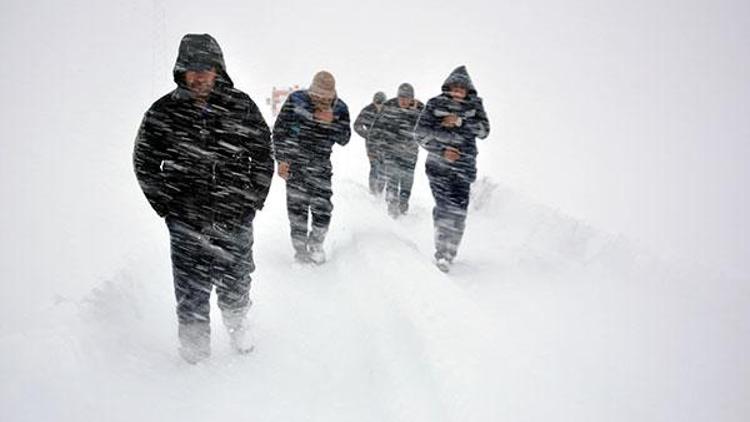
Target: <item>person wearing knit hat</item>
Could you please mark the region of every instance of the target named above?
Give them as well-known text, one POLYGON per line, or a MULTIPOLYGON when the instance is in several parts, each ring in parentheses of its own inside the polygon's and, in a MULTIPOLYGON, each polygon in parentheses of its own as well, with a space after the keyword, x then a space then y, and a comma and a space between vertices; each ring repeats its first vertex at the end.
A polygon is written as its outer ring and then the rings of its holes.
POLYGON ((408 83, 403 83, 398 87, 397 94, 398 99, 399 98, 412 99, 414 98, 414 89, 412 85, 408 83))
POLYGON ((419 147, 414 138, 414 128, 424 105, 414 98, 414 87, 408 83, 402 83, 397 90, 397 97, 385 102, 382 111, 373 125, 370 134, 373 147, 383 151, 383 158, 386 183, 386 199, 389 215, 396 219, 408 211, 419 147))
POLYGON ((249 294, 253 269, 253 222, 256 212, 262 209, 271 184, 274 166, 271 150, 270 132, 257 106, 247 94, 235 88, 227 73, 222 52, 216 40, 208 34, 187 34, 182 38, 173 72, 176 89, 156 101, 145 114, 135 142, 133 160, 136 176, 146 198, 158 215, 164 218, 169 231, 178 323, 179 353, 190 364, 210 357, 210 294, 215 285, 219 307, 233 347, 238 353, 249 353, 253 348, 252 332, 246 316, 252 305, 249 294))
POLYGON ((435 202, 433 210, 433 220, 435 232, 435 263, 441 271, 448 272, 456 256, 464 232, 470 196, 470 188, 476 177, 477 138, 484 139, 489 135, 490 125, 483 104, 465 66, 460 66, 451 73, 442 86, 442 93, 428 101, 416 127, 416 137, 419 144, 427 150, 426 172, 435 202))
POLYGON ((316 100, 327 101, 331 101, 336 97, 335 80, 332 74, 326 71, 319 71, 314 77, 308 91, 311 96, 316 98, 316 100))
POLYGON ((379 91, 374 94, 373 99, 373 103, 378 105, 382 105, 387 99, 387 97, 385 93, 381 91, 379 91))
POLYGON ((383 152, 372 143, 369 139, 368 133, 373 124, 380 113, 387 98, 385 92, 379 91, 374 94, 372 103, 363 108, 356 119, 353 125, 355 132, 365 139, 365 144, 368 160, 370 164, 369 181, 369 186, 370 192, 374 195, 379 195, 383 191, 385 184, 384 161, 383 152))
POLYGON ((286 182, 287 210, 290 223, 292 244, 296 261, 322 264, 326 260, 323 244, 330 224, 333 207, 331 200, 332 194, 332 166, 330 158, 334 144, 344 146, 349 142, 351 133, 348 106, 337 96, 335 79, 330 72, 320 71, 315 75, 309 89, 292 92, 284 103, 274 125, 272 139, 278 174, 286 182))

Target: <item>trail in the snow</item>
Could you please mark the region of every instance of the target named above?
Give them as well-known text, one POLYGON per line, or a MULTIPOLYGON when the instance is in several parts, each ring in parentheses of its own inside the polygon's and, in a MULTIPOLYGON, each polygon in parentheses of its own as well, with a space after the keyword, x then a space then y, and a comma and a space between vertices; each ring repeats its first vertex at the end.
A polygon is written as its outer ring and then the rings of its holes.
POLYGON ((165 228, 161 240, 134 254, 128 267, 103 279, 102 283, 83 298, 58 297, 46 308, 29 312, 26 325, 3 329, 0 344, 0 365, 3 420, 92 420, 106 413, 108 420, 204 420, 227 419, 332 421, 585 420, 741 420, 746 413, 750 374, 742 353, 749 322, 747 288, 740 284, 666 266, 626 242, 524 200, 512 191, 485 180, 477 183, 466 235, 457 264, 448 276, 432 265, 431 203, 424 189, 416 193, 409 216, 395 221, 386 216, 383 200, 371 197, 364 186, 344 177, 337 180, 334 219, 327 243, 329 262, 319 267, 294 264, 283 206, 283 186, 275 185, 267 207, 256 221, 256 270, 252 292, 257 349, 249 357, 232 354, 215 305, 213 311, 213 355, 207 362, 193 367, 181 361, 176 352, 176 322, 165 228))

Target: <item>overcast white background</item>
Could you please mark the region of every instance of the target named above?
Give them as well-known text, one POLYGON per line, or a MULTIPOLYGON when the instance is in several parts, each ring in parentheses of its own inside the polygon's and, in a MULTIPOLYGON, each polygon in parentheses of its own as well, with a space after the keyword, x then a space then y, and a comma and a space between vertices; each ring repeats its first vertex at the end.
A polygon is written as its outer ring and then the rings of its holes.
MULTIPOLYGON (((316 70, 327 69, 336 74, 339 93, 355 116, 377 89, 394 96, 398 83, 410 81, 423 101, 437 94, 444 78, 457 65, 466 64, 485 103, 492 125, 492 136, 480 145, 480 172, 512 189, 606 231, 626 237, 660 255, 693 261, 734 277, 746 278, 750 269, 747 181, 750 177, 749 67, 750 3, 742 1, 540 1, 484 2, 388 1, 363 4, 348 1, 306 2, 202 1, 2 1, 0 16, 2 71, 0 117, 0 227, 2 231, 0 282, 11 305, 2 309, 9 317, 33 302, 29 289, 35 285, 45 296, 55 290, 55 279, 77 279, 81 286, 91 285, 97 277, 127 265, 129 251, 139 247, 139 234, 163 229, 143 198, 132 173, 131 146, 143 113, 153 101, 173 88, 171 72, 180 38, 187 32, 211 33, 223 48, 229 73, 238 87, 249 93, 271 119, 264 101, 274 85, 307 84, 316 70)), ((362 141, 355 135, 344 156, 366 166, 362 141)), ((419 167, 417 184, 425 183, 419 167)))

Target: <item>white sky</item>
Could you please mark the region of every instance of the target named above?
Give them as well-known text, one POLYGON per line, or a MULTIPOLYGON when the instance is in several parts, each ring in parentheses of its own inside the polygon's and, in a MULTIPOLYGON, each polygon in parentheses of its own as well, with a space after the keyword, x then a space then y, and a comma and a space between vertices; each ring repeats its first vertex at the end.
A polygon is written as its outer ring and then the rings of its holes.
POLYGON ((64 2, 10 0, 0 5, 0 54, 4 63, 0 87, 7 99, 0 107, 0 195, 0 227, 3 231, 2 275, 10 280, 37 272, 38 254, 59 259, 40 260, 60 271, 83 274, 111 264, 126 248, 117 242, 150 217, 131 170, 130 152, 140 118, 150 104, 173 87, 171 72, 180 38, 185 32, 208 32, 215 36, 224 50, 230 76, 263 107, 273 85, 307 84, 315 71, 326 68, 337 76, 338 90, 355 116, 377 89, 393 95, 399 82, 410 81, 423 101, 436 94, 446 75, 457 65, 466 64, 485 103, 493 128, 492 136, 480 146, 479 172, 594 226, 632 238, 661 254, 689 257, 743 278, 750 274, 750 205, 744 194, 750 175, 749 67, 750 3, 742 1, 537 1, 487 2, 386 1, 363 4, 349 1, 305 2, 200 1, 64 2), (69 258, 83 254, 94 259, 73 265, 69 258))

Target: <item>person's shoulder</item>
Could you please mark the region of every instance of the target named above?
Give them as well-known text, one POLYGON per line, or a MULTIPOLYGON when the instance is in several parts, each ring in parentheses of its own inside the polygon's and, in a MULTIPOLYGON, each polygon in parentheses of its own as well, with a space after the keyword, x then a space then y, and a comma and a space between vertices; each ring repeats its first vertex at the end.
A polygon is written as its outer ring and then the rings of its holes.
POLYGON ((450 100, 450 97, 445 93, 441 93, 429 99, 427 104, 434 103, 432 104, 445 102, 450 100))
POLYGON ((162 111, 172 106, 177 102, 175 98, 176 90, 173 90, 153 102, 148 111, 162 111))
POLYGON ((335 104, 335 106, 340 107, 348 108, 348 107, 345 101, 339 97, 336 97, 335 104))
POLYGON ((447 94, 443 93, 432 98, 424 105, 425 109, 440 109, 448 107, 452 102, 451 98, 447 94))
POLYGON ((249 94, 245 93, 245 92, 234 87, 224 89, 224 97, 230 104, 237 108, 242 109, 257 109, 257 106, 249 94))
POLYGON ((340 98, 337 97, 334 103, 333 109, 334 113, 347 112, 348 114, 348 107, 346 103, 340 98))
POLYGON ((392 99, 388 99, 384 104, 384 106, 389 107, 399 106, 398 105, 398 99, 396 98, 390 98, 392 99))
POLYGON ((377 109, 374 103, 370 103, 361 110, 361 113, 377 113, 377 109))
POLYGON ((309 101, 309 96, 305 90, 298 90, 293 92, 288 96, 288 100, 292 101, 296 103, 308 103, 309 101))
POLYGON ((225 89, 226 94, 230 97, 239 101, 252 101, 249 95, 243 91, 234 87, 230 87, 225 89))

